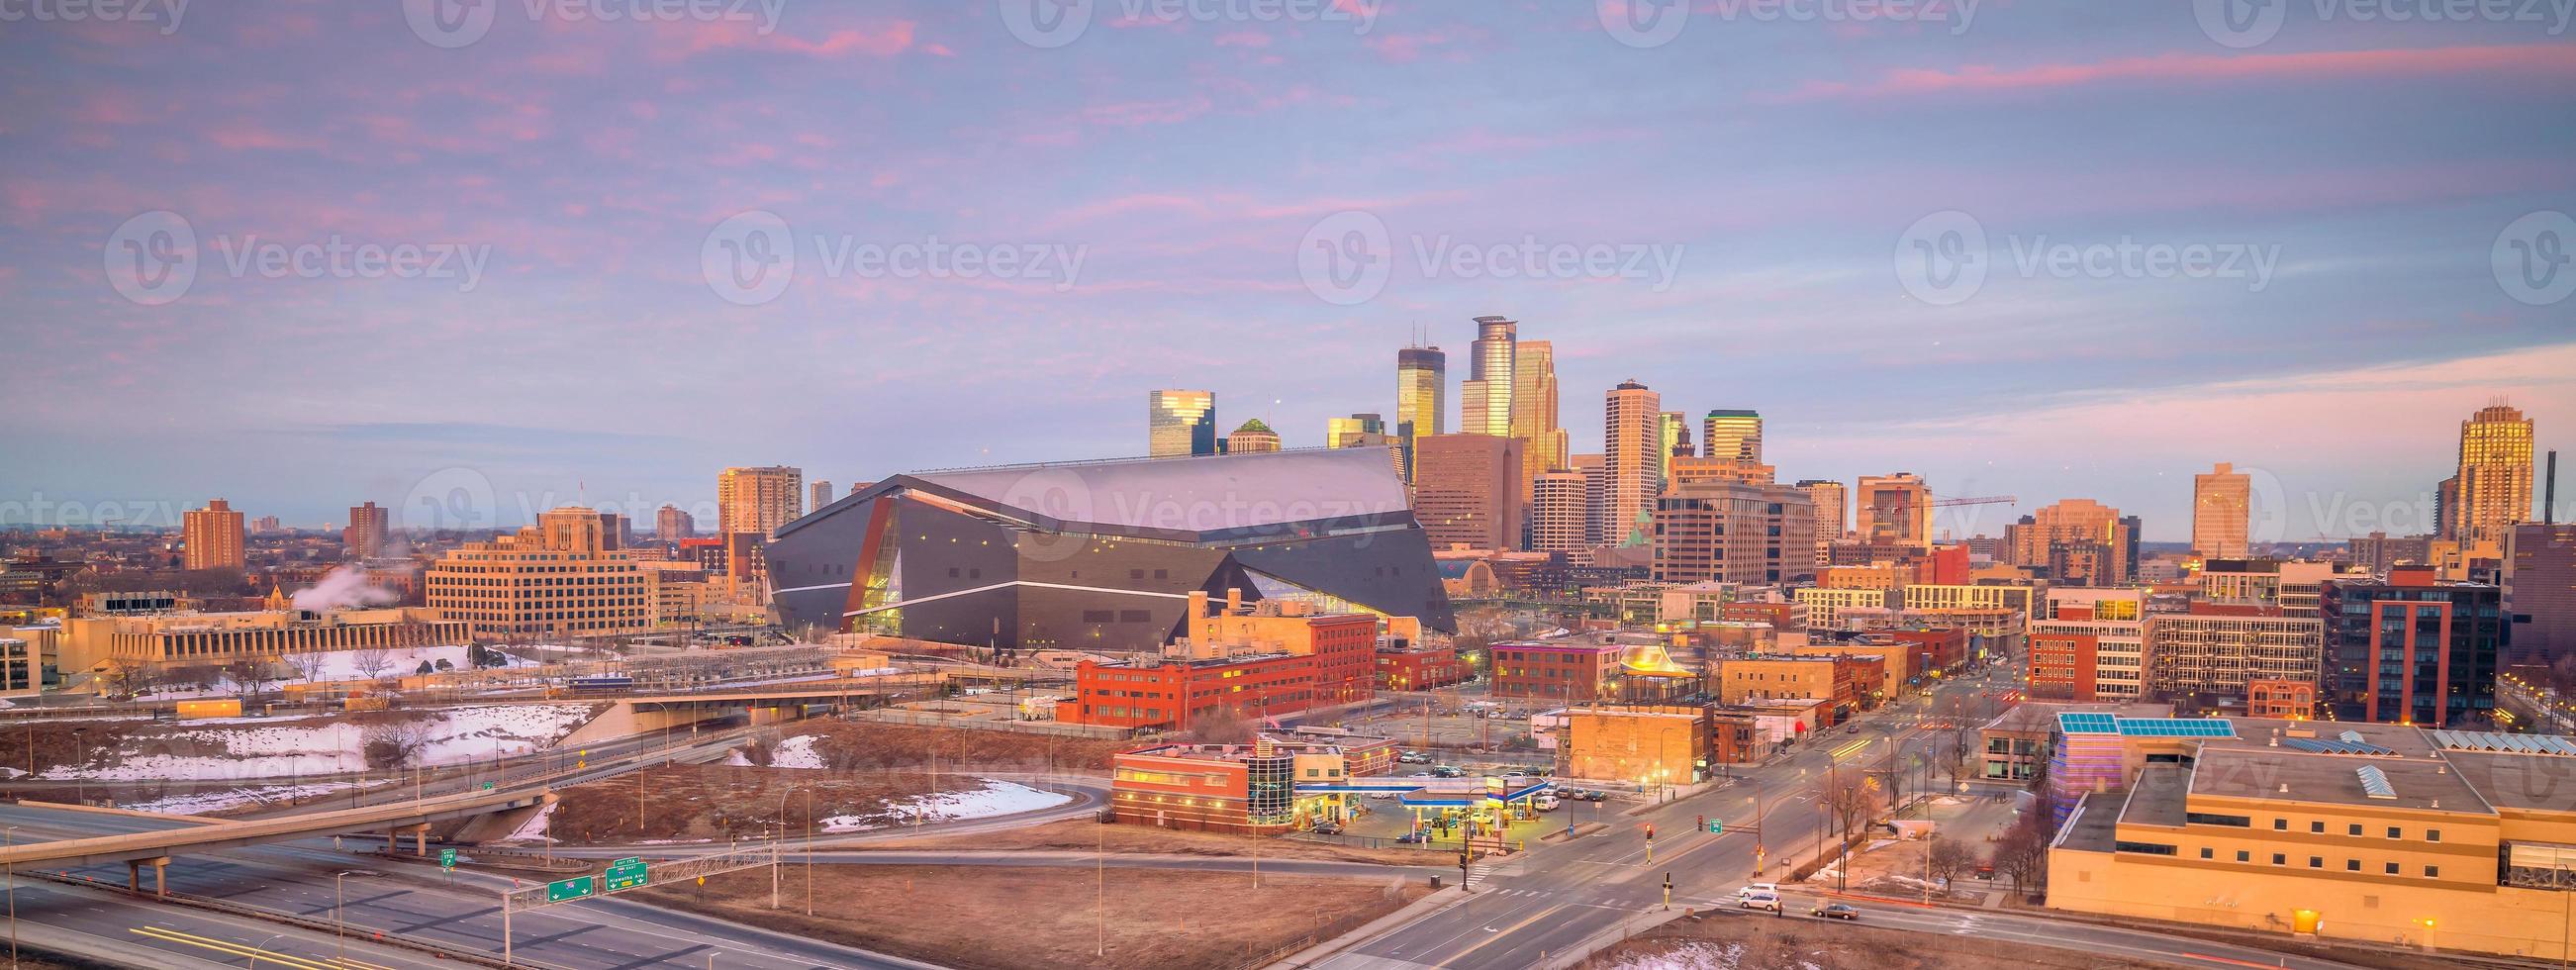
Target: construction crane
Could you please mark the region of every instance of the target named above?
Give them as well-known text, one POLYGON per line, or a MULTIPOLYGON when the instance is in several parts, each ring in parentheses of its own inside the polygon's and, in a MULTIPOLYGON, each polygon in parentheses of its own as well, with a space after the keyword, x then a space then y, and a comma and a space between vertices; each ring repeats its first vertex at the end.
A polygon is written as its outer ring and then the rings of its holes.
POLYGON ((1926 508, 1945 508, 1961 506, 1995 504, 2017 504, 2017 496, 1984 496, 1982 497, 1968 497, 1938 500, 1926 503, 1926 508))

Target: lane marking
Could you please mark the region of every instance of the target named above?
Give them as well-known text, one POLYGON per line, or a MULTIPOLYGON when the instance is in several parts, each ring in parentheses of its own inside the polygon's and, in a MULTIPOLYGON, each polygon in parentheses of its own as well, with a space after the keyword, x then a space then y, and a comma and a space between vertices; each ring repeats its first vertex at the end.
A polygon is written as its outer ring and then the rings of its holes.
POLYGON ((150 938, 197 947, 236 956, 250 957, 254 960, 264 957, 274 962, 301 970, 339 970, 327 964, 314 962, 257 947, 204 937, 160 927, 130 927, 130 932, 150 938))

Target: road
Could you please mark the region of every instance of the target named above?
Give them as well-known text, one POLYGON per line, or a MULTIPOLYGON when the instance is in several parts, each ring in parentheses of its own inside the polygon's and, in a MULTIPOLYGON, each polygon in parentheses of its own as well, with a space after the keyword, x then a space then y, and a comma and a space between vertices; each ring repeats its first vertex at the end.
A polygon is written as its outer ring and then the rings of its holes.
MULTIPOLYGON (((1666 876, 1673 882, 1672 907, 1733 907, 1736 888, 1751 880, 1759 844, 1772 881, 1785 881, 1786 852, 1810 859, 1827 841, 1820 833, 1829 825, 1820 803, 1827 778, 1859 769, 1884 767, 1891 748, 1900 762, 1927 751, 1946 731, 1928 711, 1946 712, 1980 690, 2009 688, 2007 674, 1992 679, 1966 678, 1943 683, 1931 699, 1898 704, 1863 719, 1860 735, 1827 732, 1774 763, 1739 773, 1736 783, 1608 821, 1608 828, 1579 838, 1538 844, 1520 855, 1476 863, 1466 899, 1356 943, 1316 965, 1344 970, 1390 970, 1397 967, 1520 968, 1581 950, 1589 940, 1661 907, 1666 876), (1730 831, 1718 836, 1694 829, 1698 815, 1724 821, 1730 831), (1758 833, 1743 830, 1753 821, 1757 788, 1762 808, 1758 833), (1659 837, 1649 849, 1644 827, 1651 822, 1659 837)), ((2049 918, 1871 903, 1867 921, 1903 928, 2054 945, 2189 964, 2200 954, 2275 964, 2281 955, 2140 931, 2101 929, 2049 918)), ((2337 964, 2289 957, 2288 968, 2335 970, 2337 964)))

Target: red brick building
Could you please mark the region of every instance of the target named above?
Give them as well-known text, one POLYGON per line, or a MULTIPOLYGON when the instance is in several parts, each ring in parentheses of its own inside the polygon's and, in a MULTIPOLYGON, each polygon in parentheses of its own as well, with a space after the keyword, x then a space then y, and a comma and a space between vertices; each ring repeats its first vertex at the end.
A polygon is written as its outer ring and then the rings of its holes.
POLYGON ((1755 716, 1749 712, 1713 711, 1710 716, 1711 738, 1711 755, 1713 763, 1738 764, 1754 762, 1761 757, 1755 716))
POLYGON ((1726 622, 1759 622, 1768 624, 1777 630, 1796 630, 1805 628, 1806 609, 1803 603, 1791 602, 1781 603, 1759 602, 1727 602, 1720 607, 1719 620, 1726 622))
POLYGON ((1063 722, 1121 727, 1186 729, 1195 719, 1227 708, 1256 719, 1306 710, 1317 703, 1319 678, 1316 657, 1285 654, 1262 654, 1219 659, 1106 664, 1085 660, 1076 667, 1076 697, 1057 702, 1056 719, 1063 722))
POLYGON ((1472 679, 1473 673, 1471 666, 1458 658, 1455 649, 1382 650, 1375 654, 1376 683, 1379 690, 1400 691, 1427 690, 1459 684, 1472 679))
POLYGON ((2314 682, 2292 679, 2251 678, 2247 682, 2247 716, 2255 718, 2308 719, 2314 718, 2318 685, 2314 682))
POLYGON ((2088 702, 2098 700, 2096 674, 2099 652, 2099 637, 2092 634, 2033 632, 2027 636, 2029 698, 2037 700, 2079 701, 2088 702))
POLYGON ((1588 702, 1616 697, 1623 649, 1615 645, 1553 644, 1530 642, 1507 642, 1492 645, 1492 696, 1553 699, 1574 702, 1588 702))
POLYGON ((1931 629, 1904 629, 1885 631, 1890 636, 1914 649, 1915 659, 1909 666, 1917 675, 1934 670, 1950 671, 1967 661, 1970 637, 1966 628, 1944 627, 1931 629))

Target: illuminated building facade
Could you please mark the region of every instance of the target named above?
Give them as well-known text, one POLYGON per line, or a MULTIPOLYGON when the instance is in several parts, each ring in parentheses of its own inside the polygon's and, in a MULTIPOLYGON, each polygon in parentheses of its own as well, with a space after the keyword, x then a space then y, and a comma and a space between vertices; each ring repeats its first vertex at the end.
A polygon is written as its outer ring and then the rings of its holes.
POLYGON ((205 507, 183 512, 183 564, 187 570, 239 569, 245 566, 243 514, 231 508, 227 500, 218 498, 209 501, 205 507))
POLYGON ((2461 423, 2457 471, 2444 506, 2443 537, 2474 545, 2491 544, 2500 547, 2510 526, 2528 520, 2533 507, 2534 425, 2520 410, 2499 404, 2483 408, 2461 423))
POLYGON ((2499 586, 2438 580, 2430 567, 2399 567, 2386 582, 2335 580, 2326 582, 2320 604, 2329 669, 2324 677, 2326 711, 2336 720, 2406 723, 2439 727, 2494 710, 2497 668, 2510 627, 2503 611, 2499 586))
POLYGON ((1757 411, 1721 409, 1708 411, 1703 417, 1701 454, 1713 459, 1729 460, 1758 465, 1762 463, 1762 420, 1757 411))
POLYGON ((782 466, 729 467, 720 473, 717 492, 720 531, 726 533, 755 533, 766 537, 803 514, 804 489, 801 469, 782 466))
POLYGON ((1205 390, 1166 389, 1150 391, 1148 395, 1148 457, 1202 456, 1217 454, 1219 449, 1213 393, 1205 390))
POLYGON ((1436 346, 1402 348, 1397 353, 1397 402, 1394 433, 1399 442, 1401 474, 1409 483, 1413 478, 1413 451, 1415 439, 1421 437, 1448 433, 1445 406, 1445 354, 1436 346))
POLYGON ((2207 558, 2243 558, 2248 552, 2251 500, 2251 476, 2234 471, 2230 463, 2217 463, 2211 473, 2196 474, 2192 549, 2198 555, 2207 558))
POLYGON ((1662 436, 1663 420, 1659 395, 1641 383, 1629 379, 1605 395, 1605 450, 1603 462, 1606 492, 1603 507, 1601 545, 1636 546, 1648 543, 1653 497, 1663 490, 1662 474, 1665 467, 1662 436))

